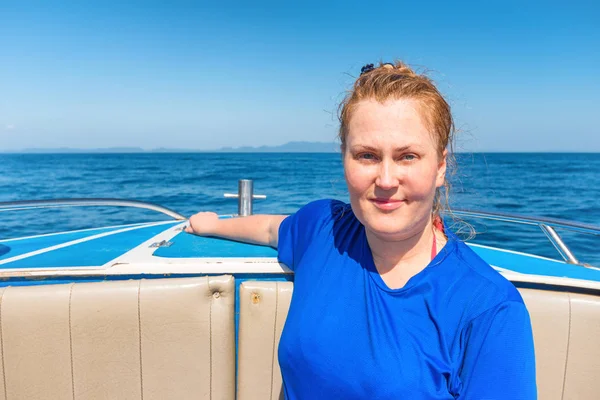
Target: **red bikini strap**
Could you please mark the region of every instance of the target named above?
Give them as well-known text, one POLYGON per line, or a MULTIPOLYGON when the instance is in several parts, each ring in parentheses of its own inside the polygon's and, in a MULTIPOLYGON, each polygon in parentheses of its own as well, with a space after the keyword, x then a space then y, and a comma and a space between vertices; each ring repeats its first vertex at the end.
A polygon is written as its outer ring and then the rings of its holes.
POLYGON ((437 250, 435 234, 435 229, 436 229, 443 233, 444 231, 444 227, 441 218, 438 216, 436 216, 433 221, 434 230, 432 247, 431 256, 431 260, 433 260, 437 254, 437 250))

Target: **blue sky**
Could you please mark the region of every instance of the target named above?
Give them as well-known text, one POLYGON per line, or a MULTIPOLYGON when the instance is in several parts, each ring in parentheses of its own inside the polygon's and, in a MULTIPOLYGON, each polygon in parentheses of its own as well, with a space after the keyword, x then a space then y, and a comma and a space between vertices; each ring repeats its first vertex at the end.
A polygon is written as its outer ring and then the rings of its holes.
POLYGON ((337 129, 336 108, 362 65, 380 60, 404 59, 411 65, 428 69, 453 107, 459 132, 458 150, 472 151, 600 151, 600 6, 598 2, 421 2, 313 1, 293 2, 112 1, 53 1, 1 0, 0 5, 0 151, 36 147, 66 147, 89 148, 125 146, 212 149, 223 146, 276 145, 295 140, 334 141, 337 129))

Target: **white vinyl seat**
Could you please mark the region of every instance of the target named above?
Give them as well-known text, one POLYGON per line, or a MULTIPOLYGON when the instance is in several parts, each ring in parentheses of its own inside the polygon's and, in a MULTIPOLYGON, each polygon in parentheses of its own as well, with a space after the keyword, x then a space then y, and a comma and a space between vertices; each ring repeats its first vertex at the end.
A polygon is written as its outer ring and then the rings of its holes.
MULTIPOLYGON (((0 288, 0 399, 222 399, 236 399, 234 299, 235 287, 233 276, 153 279, 0 288)), ((591 400, 600 397, 600 296, 540 289, 520 289, 530 314, 534 333, 539 400, 591 400)), ((239 287, 239 309, 237 398, 241 400, 283 399, 282 380, 277 358, 277 348, 293 293, 293 283, 280 281, 245 281, 239 287)))
POLYGON ((1 360, 0 399, 66 399, 235 399, 235 385, 234 278, 230 276, 215 277, 155 279, 0 288, 0 342, 1 360))
POLYGON ((291 300, 293 289, 293 282, 246 281, 241 284, 239 291, 240 314, 238 340, 238 369, 237 400, 243 400, 262 399, 269 400, 283 399, 282 379, 277 356, 277 349, 291 300))

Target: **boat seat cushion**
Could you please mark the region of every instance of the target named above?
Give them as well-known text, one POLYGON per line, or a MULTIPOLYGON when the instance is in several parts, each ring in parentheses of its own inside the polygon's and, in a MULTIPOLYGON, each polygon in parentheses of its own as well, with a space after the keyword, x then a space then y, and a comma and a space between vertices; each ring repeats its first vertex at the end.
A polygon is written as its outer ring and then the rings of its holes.
POLYGON ((570 306, 569 293, 529 289, 519 289, 529 312, 533 330, 536 360, 536 367, 538 394, 538 398, 544 400, 562 399, 565 373, 565 365, 567 357, 569 338, 569 324, 570 306))
POLYGON ((538 392, 539 399, 546 400, 561 399, 565 400, 570 399, 577 400, 596 399, 600 390, 600 346, 598 340, 600 336, 600 296, 559 291, 527 289, 520 289, 530 314, 534 333, 536 357, 538 392))
POLYGON ((215 277, 154 279, 0 288, 1 373, 5 379, 0 379, 0 399, 152 399, 233 399, 235 395, 234 279, 230 276, 215 277))
POLYGON ((564 385, 564 400, 577 399, 595 399, 600 398, 600 296, 577 294, 569 294, 570 302, 570 331, 568 352, 564 385))
POLYGON ((281 335, 291 300, 293 288, 292 282, 264 281, 247 281, 240 284, 239 295, 240 317, 239 321, 238 376, 237 400, 262 399, 283 399, 282 381, 277 354, 278 343, 281 335))

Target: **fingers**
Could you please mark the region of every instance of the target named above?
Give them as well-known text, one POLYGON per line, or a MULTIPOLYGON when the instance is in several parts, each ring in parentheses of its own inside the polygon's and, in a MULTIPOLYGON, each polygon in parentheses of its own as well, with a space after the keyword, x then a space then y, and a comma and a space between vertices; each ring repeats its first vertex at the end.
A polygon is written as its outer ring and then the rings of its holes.
POLYGON ((187 233, 203 236, 212 229, 216 220, 218 220, 218 215, 213 212, 199 212, 199 213, 192 215, 187 222, 187 224, 183 230, 187 233))

